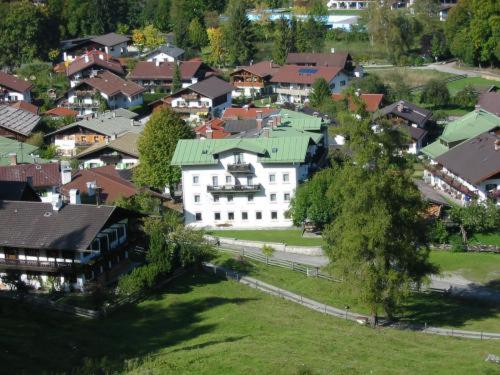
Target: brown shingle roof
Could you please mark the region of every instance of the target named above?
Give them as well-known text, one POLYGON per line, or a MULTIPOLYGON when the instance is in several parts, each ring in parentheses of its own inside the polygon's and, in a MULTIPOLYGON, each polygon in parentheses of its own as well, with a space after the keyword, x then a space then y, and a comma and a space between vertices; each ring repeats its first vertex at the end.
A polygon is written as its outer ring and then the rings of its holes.
POLYGON ((262 61, 252 65, 240 67, 230 74, 232 75, 243 70, 247 71, 253 74, 263 78, 271 76, 279 70, 280 65, 275 64, 271 61, 262 61))
POLYGON ((24 110, 32 113, 36 115, 38 114, 38 107, 32 104, 25 101, 18 101, 10 105, 11 107, 24 110))
POLYGON ((180 90, 172 95, 170 96, 174 96, 178 93, 189 91, 193 91, 201 95, 212 99, 231 92, 236 89, 234 86, 223 80, 215 76, 212 76, 202 81, 200 81, 190 86, 180 90))
POLYGON ((349 57, 351 56, 346 52, 337 52, 333 53, 290 53, 288 54, 286 63, 289 64, 323 66, 336 67, 341 68, 345 68, 349 57))
POLYGON ((61 107, 58 107, 51 109, 43 113, 44 117, 46 115, 52 116, 65 117, 74 117, 78 115, 78 112, 68 108, 61 107))
POLYGON ((106 69, 121 75, 124 74, 123 68, 119 62, 113 59, 111 59, 105 53, 94 50, 88 52, 74 60, 66 69, 66 75, 71 76, 76 73, 91 67, 95 65, 103 69, 106 69))
POLYGON ((480 96, 478 104, 480 105, 480 107, 487 111, 496 115, 496 116, 500 116, 500 92, 486 92, 488 93, 484 93, 480 96))
POLYGON ((279 112, 279 109, 267 108, 258 108, 252 107, 250 108, 228 108, 224 111, 222 119, 257 119, 257 111, 261 111, 264 117, 270 114, 279 112))
POLYGON ((280 83, 289 83, 312 84, 317 78, 324 78, 328 82, 329 82, 342 71, 342 68, 336 67, 329 67, 321 66, 307 67, 296 65, 285 65, 276 72, 271 79, 271 82, 280 83))
POLYGON ((121 93, 129 97, 139 94, 145 91, 145 88, 138 84, 134 82, 125 80, 112 73, 108 71, 102 71, 97 73, 97 75, 91 78, 87 78, 80 83, 81 84, 85 83, 109 96, 112 96, 121 93))
POLYGON ((61 182, 61 175, 58 163, 48 163, 44 164, 21 164, 10 166, 0 166, 0 181, 15 181, 26 182, 31 178, 31 185, 35 188, 42 188, 46 187, 59 186, 61 182))
POLYGON ((119 151, 131 156, 139 158, 139 152, 137 146, 139 134, 130 132, 128 132, 111 141, 108 144, 104 143, 97 143, 87 148, 76 156, 77 160, 82 157, 107 148, 113 150, 119 151))
MULTIPOLYGON (((141 61, 138 62, 129 76, 130 79, 146 79, 169 80, 173 79, 176 63, 172 62, 163 62, 158 65, 154 62, 141 61)), ((203 64, 201 61, 188 61, 180 63, 180 72, 183 80, 189 80, 196 75, 203 64)))
POLYGON ((19 78, 17 78, 9 74, 0 71, 0 87, 3 86, 8 88, 14 91, 22 93, 31 89, 33 85, 29 82, 19 78))
POLYGON ((92 38, 91 41, 98 43, 105 46, 114 46, 121 43, 128 42, 130 41, 130 37, 112 32, 107 34, 95 37, 92 38))

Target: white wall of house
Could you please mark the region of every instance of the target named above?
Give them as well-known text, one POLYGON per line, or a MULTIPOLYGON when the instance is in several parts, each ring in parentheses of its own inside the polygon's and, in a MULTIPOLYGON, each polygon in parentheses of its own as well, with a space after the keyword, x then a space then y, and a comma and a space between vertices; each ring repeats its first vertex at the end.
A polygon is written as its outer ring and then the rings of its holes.
MULTIPOLYGON (((136 158, 128 157, 130 158, 124 158, 116 165, 116 169, 125 169, 130 168, 138 164, 139 160, 136 158)), ((98 158, 94 158, 94 159, 85 160, 82 164, 85 169, 95 168, 100 167, 107 165, 102 159, 98 158)))
POLYGON ((270 91, 269 86, 267 87, 250 87, 246 86, 240 87, 236 84, 238 83, 233 83, 234 86, 238 88, 238 90, 233 90, 232 92, 232 96, 236 98, 243 97, 248 97, 250 98, 257 95, 262 95, 270 91))
MULTIPOLYGON (((232 106, 232 96, 229 92, 226 97, 226 101, 214 107, 213 106, 213 99, 205 97, 201 97, 200 99, 187 101, 181 97, 175 98, 172 100, 171 105, 173 107, 178 107, 199 108, 201 112, 208 111, 209 108, 211 108, 210 114, 216 117, 219 117, 223 114, 224 110, 232 106)), ((189 115, 189 120, 194 121, 198 121, 200 118, 195 111, 189 115)))
POLYGON ((127 42, 123 42, 113 46, 106 46, 104 47, 104 51, 108 54, 116 58, 120 57, 127 54, 128 53, 128 49, 127 42))
POLYGON ((158 52, 150 54, 147 60, 149 62, 175 62, 176 60, 174 57, 167 54, 163 52, 158 52))
MULTIPOLYGON (((31 102, 32 100, 31 95, 31 91, 19 92, 12 90, 7 89, 7 91, 3 96, 4 100, 7 102, 11 102, 22 101, 31 102)), ((0 102, 2 101, 1 99, 0 102)))

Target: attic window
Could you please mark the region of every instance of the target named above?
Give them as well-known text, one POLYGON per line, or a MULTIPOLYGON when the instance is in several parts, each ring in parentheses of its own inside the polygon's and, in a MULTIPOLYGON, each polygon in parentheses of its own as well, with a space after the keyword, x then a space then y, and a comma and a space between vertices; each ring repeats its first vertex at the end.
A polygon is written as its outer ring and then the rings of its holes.
POLYGON ((278 148, 274 148, 276 147, 272 148, 272 153, 277 153, 278 152, 278 148))

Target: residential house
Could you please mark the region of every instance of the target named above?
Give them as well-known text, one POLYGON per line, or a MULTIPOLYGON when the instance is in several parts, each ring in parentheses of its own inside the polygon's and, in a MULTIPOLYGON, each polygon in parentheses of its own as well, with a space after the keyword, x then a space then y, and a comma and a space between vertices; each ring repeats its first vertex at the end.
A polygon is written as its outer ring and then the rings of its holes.
POLYGON ((88 78, 94 77, 99 72, 104 71, 108 71, 121 76, 125 74, 124 70, 121 64, 118 60, 114 59, 102 52, 91 50, 73 60, 66 68, 66 75, 70 81, 70 85, 72 88, 78 85, 82 81, 88 78))
POLYGON ((176 64, 179 64, 179 68, 181 76, 182 87, 187 87, 206 78, 207 74, 214 73, 212 69, 201 61, 168 62, 153 61, 155 62, 139 61, 127 78, 132 81, 145 87, 152 91, 165 90, 170 91, 175 71, 176 64))
POLYGON ((152 103, 153 108, 166 105, 186 119, 192 121, 199 121, 204 118, 220 117, 226 108, 231 107, 233 86, 217 77, 213 76, 182 89, 156 102, 152 103))
POLYGON ((404 100, 400 100, 381 109, 375 115, 374 119, 384 118, 389 119, 394 126, 408 134, 411 139, 407 146, 407 152, 415 155, 419 154, 428 132, 426 129, 432 122, 432 111, 419 107, 414 104, 404 100))
POLYGON ((177 46, 168 43, 160 46, 159 47, 144 54, 142 58, 149 62, 176 62, 182 59, 185 51, 177 46))
POLYGON ((55 107, 43 113, 42 116, 52 118, 50 119, 56 120, 69 117, 70 118, 76 118, 78 114, 80 113, 76 111, 69 108, 61 107, 55 107))
POLYGON ((63 156, 74 156, 82 149, 97 144, 104 144, 113 140, 128 132, 139 133, 143 131, 143 124, 135 120, 137 114, 124 109, 118 109, 113 111, 107 112, 93 118, 84 119, 63 127, 53 132, 46 135, 46 138, 57 147, 58 153, 63 156))
POLYGON ((285 65, 276 72, 270 80, 274 85, 274 92, 279 95, 277 101, 280 103, 285 103, 302 104, 308 101, 309 94, 311 93, 313 83, 318 79, 322 78, 326 80, 332 93, 339 92, 343 90, 349 81, 349 77, 342 68, 326 66, 316 66, 308 67, 297 65, 285 65))
POLYGON ((500 116, 500 91, 489 91, 491 92, 482 93, 479 98, 478 105, 485 110, 497 116, 500 116))
MULTIPOLYGON (((384 96, 383 94, 367 94, 358 92, 356 94, 364 105, 367 112, 374 113, 380 109, 383 102, 384 96)), ((355 111, 358 109, 357 107, 351 98, 347 98, 347 108, 351 111, 355 111)), ((339 102, 345 99, 344 95, 340 93, 335 93, 331 95, 334 102, 339 102)))
POLYGON ((426 168, 424 178, 430 185, 451 195, 465 204, 475 200, 483 202, 489 198, 500 205, 500 127, 480 134, 453 147, 444 153, 436 157, 426 168))
POLYGON ((127 55, 128 51, 128 45, 130 42, 130 37, 124 35, 113 33, 109 33, 104 35, 79 38, 61 41, 61 50, 63 53, 63 61, 72 61, 76 59, 80 56, 90 51, 95 50, 105 53, 115 58, 127 55))
POLYGON ((205 122, 194 129, 197 138, 206 139, 219 139, 226 138, 232 134, 226 131, 225 131, 224 127, 225 121, 218 118, 213 119, 205 122))
POLYGON ((54 196, 54 200, 50 203, 21 201, 0 201, 0 240, 2 244, 0 251, 0 274, 4 275, 11 271, 21 271, 21 280, 36 289, 48 282, 48 276, 56 279, 59 288, 65 290, 72 288, 84 291, 88 281, 107 282, 108 272, 127 259, 128 221, 126 211, 116 207, 102 205, 64 204, 60 196, 54 196))
POLYGON ((95 168, 105 166, 111 166, 118 170, 131 168, 138 164, 139 160, 139 154, 137 146, 139 135, 138 133, 131 132, 127 132, 118 136, 114 139, 107 140, 104 142, 96 143, 77 154, 74 158, 78 160, 85 169, 90 168, 95 168))
POLYGON ((38 115, 39 111, 39 108, 36 106, 30 103, 23 101, 18 101, 10 104, 10 106, 17 109, 21 109, 25 111, 30 112, 36 115, 38 115))
POLYGON ((26 110, 6 105, 0 104, 0 136, 14 139, 23 142, 32 134, 39 124, 41 119, 38 115, 26 110))
POLYGON ((35 146, 25 143, 20 142, 13 139, 0 136, 0 166, 12 165, 28 163, 36 164, 40 164, 47 163, 48 161, 39 157, 39 148, 35 146))
POLYGON ((264 107, 262 108, 245 106, 241 108, 231 107, 226 109, 223 114, 222 117, 223 120, 227 120, 250 119, 256 119, 258 113, 262 113, 263 118, 269 116, 267 115, 274 114, 280 110, 273 108, 268 108, 264 107))
POLYGON ((42 202, 50 202, 54 194, 57 194, 60 185, 70 181, 71 169, 66 165, 58 163, 46 163, 44 164, 15 164, 7 166, 0 166, 0 181, 9 181, 26 182, 30 184, 31 186, 41 198, 42 202))
POLYGON ((286 64, 293 65, 315 67, 335 67, 341 69, 348 74, 352 76, 354 69, 354 64, 351 55, 347 52, 335 52, 334 50, 330 53, 288 53, 286 64))
POLYGON ((118 76, 108 71, 104 70, 98 72, 93 76, 82 81, 68 90, 64 99, 58 103, 62 106, 78 111, 80 117, 98 113, 102 106, 104 100, 108 109, 127 108, 143 105, 143 93, 145 90, 142 86, 134 82, 125 80, 118 76))
POLYGON ((263 61, 258 63, 247 66, 238 67, 237 69, 230 74, 230 83, 237 89, 232 92, 233 97, 253 97, 272 93, 272 86, 270 81, 274 73, 276 73, 280 67, 279 65, 275 64, 271 61, 263 61))
POLYGON ((32 101, 32 95, 31 91, 33 86, 31 82, 0 71, 0 103, 10 103, 18 101, 24 101, 28 103, 32 101))
POLYGON ((314 164, 327 154, 321 127, 319 133, 300 129, 299 124, 306 125, 305 121, 298 121, 295 127, 283 121, 284 117, 275 117, 268 125, 257 129, 253 132, 222 139, 209 139, 179 140, 172 161, 172 165, 178 165, 182 170, 182 184, 184 215, 185 223, 196 227, 217 228, 259 228, 288 227, 292 226, 292 221, 288 214, 289 204, 299 183, 309 177, 314 168, 314 164))

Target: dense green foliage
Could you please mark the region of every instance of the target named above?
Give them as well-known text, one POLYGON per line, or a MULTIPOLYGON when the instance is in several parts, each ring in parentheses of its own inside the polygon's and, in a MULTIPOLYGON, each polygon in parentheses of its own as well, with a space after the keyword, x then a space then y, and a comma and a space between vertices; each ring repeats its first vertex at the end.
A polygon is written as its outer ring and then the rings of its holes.
POLYGON ((432 79, 427 82, 424 86, 420 98, 422 102, 436 106, 443 106, 447 105, 450 101, 450 94, 447 86, 445 81, 436 79, 432 79))
POLYGON ((228 9, 227 13, 228 19, 227 23, 224 28, 225 38, 227 46, 229 64, 234 65, 241 65, 248 64, 253 58, 256 51, 254 43, 253 30, 251 23, 246 14, 247 8, 245 1, 237 0, 229 0, 228 9))
POLYGON ((450 212, 451 219, 459 225, 463 243, 467 243, 469 237, 475 233, 485 233, 497 231, 500 229, 500 210, 493 202, 488 202, 488 204, 486 205, 474 203, 467 206, 453 206, 450 212))
POLYGON ((182 88, 182 78, 179 64, 176 64, 174 69, 174 73, 172 81, 171 91, 174 92, 176 92, 182 88))
POLYGON ((314 107, 319 107, 323 103, 328 100, 329 102, 331 99, 331 92, 330 87, 327 81, 323 78, 319 78, 314 81, 312 86, 312 90, 309 96, 310 105, 314 107))

